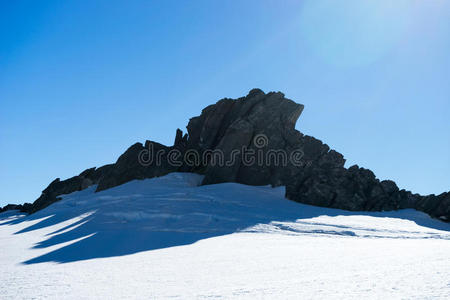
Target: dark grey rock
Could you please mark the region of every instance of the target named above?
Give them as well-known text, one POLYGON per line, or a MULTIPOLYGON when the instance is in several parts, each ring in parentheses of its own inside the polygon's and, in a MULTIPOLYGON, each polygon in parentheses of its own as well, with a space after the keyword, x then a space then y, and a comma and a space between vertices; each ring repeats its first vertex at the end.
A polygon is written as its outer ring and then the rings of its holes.
POLYGON ((267 154, 276 150, 286 150, 299 148, 298 133, 294 128, 297 120, 303 110, 303 106, 285 98, 283 93, 265 93, 258 89, 252 89, 247 96, 236 100, 230 99, 223 99, 216 103, 205 108, 200 116, 191 119, 187 127, 188 131, 188 148, 195 149, 203 156, 204 152, 208 150, 220 151, 223 155, 224 162, 231 162, 232 155, 234 150, 240 151, 232 165, 212 163, 204 160, 202 166, 186 171, 197 171, 205 174, 203 184, 209 184, 225 182, 236 182, 254 185, 279 185, 283 183, 282 178, 292 172, 288 165, 272 164, 268 163, 267 154), (249 153, 261 153, 264 163, 248 163, 243 155, 244 149, 249 153), (254 144, 261 137, 261 144, 254 144))
POLYGON ((61 199, 59 195, 69 194, 76 191, 80 191, 92 185, 97 184, 102 177, 113 165, 106 165, 100 168, 91 168, 84 171, 78 175, 63 181, 58 178, 53 181, 42 193, 41 195, 33 204, 24 206, 22 210, 28 213, 33 213, 40 210, 61 199))
POLYGON ((3 212, 11 210, 21 210, 23 206, 19 204, 8 204, 2 208, 0 208, 0 213, 3 212))
POLYGON ((446 192, 448 193, 443 193, 437 196, 433 195, 418 197, 413 208, 425 212, 434 217, 449 222, 450 220, 450 192, 446 192))
POLYGON ((177 170, 177 166, 172 165, 168 162, 167 155, 172 148, 170 148, 156 142, 146 141, 145 147, 140 142, 133 145, 123 154, 119 158, 116 163, 106 170, 100 179, 96 191, 100 191, 123 184, 132 180, 149 178, 162 176, 177 170), (157 154, 161 152, 161 156, 157 154))
POLYGON ((138 143, 134 144, 121 155, 115 164, 85 170, 79 175, 63 181, 57 179, 48 186, 34 203, 21 206, 17 209, 31 213, 41 209, 59 200, 60 195, 82 190, 93 185, 100 191, 117 186, 132 180, 162 176, 174 171, 193 172, 206 175, 202 184, 210 184, 226 182, 235 182, 252 185, 286 186, 286 198, 308 204, 357 211, 376 211, 414 208, 445 221, 450 221, 450 192, 439 195, 421 196, 398 188, 395 182, 388 180, 380 181, 370 170, 354 165, 348 169, 344 167, 345 161, 343 156, 318 139, 303 134, 295 129, 296 122, 305 107, 287 98, 280 92, 272 92, 265 94, 261 89, 252 89, 247 96, 235 100, 226 98, 204 108, 199 116, 191 118, 187 126, 187 135, 177 128, 173 147, 168 147, 155 142, 146 141, 145 145, 138 143), (255 154, 254 158, 263 157, 262 164, 258 161, 249 162, 243 154, 244 150, 255 154), (285 154, 286 162, 278 156, 280 151, 285 154), (216 153, 222 154, 221 159, 216 157, 216 153), (240 151, 238 156, 234 155, 236 150, 240 151))

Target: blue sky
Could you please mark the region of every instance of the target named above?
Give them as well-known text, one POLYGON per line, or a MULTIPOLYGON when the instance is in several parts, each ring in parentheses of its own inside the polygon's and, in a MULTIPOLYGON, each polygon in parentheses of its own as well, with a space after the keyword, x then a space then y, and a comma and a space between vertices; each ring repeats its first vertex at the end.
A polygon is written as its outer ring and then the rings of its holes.
POLYGON ((0 204, 32 202, 55 177, 68 178, 90 167, 111 163, 133 143, 147 139, 172 144, 177 127, 184 129, 190 117, 198 115, 202 108, 224 97, 240 97, 256 86, 267 91, 283 91, 287 97, 305 105, 305 109, 297 124, 297 129, 322 140, 345 156, 349 166, 355 163, 373 170, 380 179, 394 179, 400 187, 426 194, 450 191, 450 1, 333 0, 295 1, 81 1, 0 1, 0 204))

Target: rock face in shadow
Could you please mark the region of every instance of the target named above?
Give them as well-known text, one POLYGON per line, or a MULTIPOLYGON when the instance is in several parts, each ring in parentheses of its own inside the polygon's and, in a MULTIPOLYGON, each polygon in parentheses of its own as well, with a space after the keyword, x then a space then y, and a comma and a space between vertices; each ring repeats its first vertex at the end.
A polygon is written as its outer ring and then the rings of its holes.
MULTIPOLYGON (((236 100, 230 99, 224 99, 204 109, 199 117, 192 118, 187 127, 188 131, 187 148, 196 150, 200 155, 202 163, 197 167, 191 168, 185 167, 186 171, 202 172, 206 175, 202 184, 211 184, 225 182, 235 182, 252 185, 264 185, 271 184, 275 186, 283 184, 288 176, 295 168, 286 157, 282 162, 277 151, 291 152, 298 148, 300 139, 302 135, 294 129, 297 120, 303 110, 304 106, 285 98, 283 93, 265 93, 258 89, 254 89, 246 96, 236 100), (221 155, 222 161, 208 159, 208 154, 211 150, 221 155)), ((318 142, 318 151, 327 152, 327 147, 318 142)))
POLYGON ((167 147, 156 142, 146 141, 145 146, 140 143, 137 143, 128 148, 125 153, 121 155, 115 164, 114 164, 104 172, 98 182, 97 191, 101 191, 136 179, 141 179, 157 177, 165 175, 171 172, 175 172, 178 168, 168 163, 167 154, 174 147, 167 147), (160 157, 156 157, 157 153, 161 153, 160 157))
POLYGON ((53 181, 44 191, 43 189, 41 196, 32 204, 22 208, 22 211, 29 213, 33 213, 42 209, 50 205, 55 202, 61 199, 57 196, 83 190, 92 185, 98 184, 100 180, 114 165, 106 165, 99 168, 91 168, 84 171, 78 175, 63 181, 58 178, 53 181))
POLYGON ((27 204, 21 205, 23 204, 8 204, 1 208, 0 206, 0 213, 12 210, 16 210, 23 211, 23 209, 24 205, 32 205, 29 203, 25 203, 27 204))
POLYGON ((173 146, 165 146, 155 142, 148 141, 144 144, 136 143, 120 156, 116 163, 99 168, 88 169, 79 175, 63 181, 57 179, 50 184, 33 204, 26 204, 18 208, 31 214, 59 200, 58 196, 81 190, 96 184, 98 192, 133 180, 162 176, 172 172, 192 172, 205 175, 202 185, 226 182, 234 182, 252 185, 286 186, 286 197, 297 202, 320 206, 356 211, 382 211, 413 208, 445 221, 450 221, 450 192, 439 195, 421 196, 398 188, 394 182, 389 180, 381 181, 369 170, 355 166, 346 169, 344 157, 319 140, 295 130, 295 125, 303 110, 304 106, 286 98, 282 92, 265 93, 258 89, 252 89, 247 96, 236 99, 223 99, 203 109, 201 115, 190 119, 186 135, 178 128, 173 146))

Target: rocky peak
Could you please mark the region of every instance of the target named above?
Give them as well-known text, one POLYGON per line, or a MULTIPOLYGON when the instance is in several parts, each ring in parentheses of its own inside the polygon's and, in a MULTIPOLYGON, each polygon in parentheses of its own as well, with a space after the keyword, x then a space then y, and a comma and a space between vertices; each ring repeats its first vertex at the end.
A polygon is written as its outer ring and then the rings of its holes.
POLYGON ((92 185, 97 185, 97 192, 137 179, 150 178, 167 174, 171 172, 194 172, 206 175, 202 184, 209 184, 225 182, 235 182, 252 185, 286 185, 286 197, 292 200, 309 204, 343 209, 372 211, 414 208, 446 221, 450 221, 450 192, 439 195, 421 196, 398 188, 393 181, 386 180, 380 182, 372 172, 356 165, 349 168, 344 167, 345 160, 343 156, 319 140, 295 130, 295 125, 305 106, 286 98, 282 92, 273 92, 265 93, 259 89, 252 89, 246 96, 236 99, 225 98, 203 109, 199 116, 191 118, 187 126, 187 135, 177 128, 173 147, 149 141, 134 144, 121 155, 115 164, 89 169, 76 176, 63 181, 54 180, 34 203, 21 206, 9 206, 31 213, 41 209, 59 200, 58 196, 87 188, 92 185), (194 164, 186 157, 195 155, 194 164))

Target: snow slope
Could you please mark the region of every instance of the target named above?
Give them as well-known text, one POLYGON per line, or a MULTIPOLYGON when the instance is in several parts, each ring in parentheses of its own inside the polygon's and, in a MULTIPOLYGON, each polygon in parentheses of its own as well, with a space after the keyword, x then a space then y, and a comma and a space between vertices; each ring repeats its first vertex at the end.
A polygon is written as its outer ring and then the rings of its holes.
POLYGON ((366 298, 373 299, 409 299, 450 298, 450 225, 432 219, 422 213, 412 210, 377 213, 354 213, 299 204, 283 198, 284 188, 256 187, 230 183, 197 187, 201 179, 200 175, 173 173, 164 177, 132 182, 95 194, 95 187, 64 196, 62 200, 35 214, 27 217, 11 212, 0 214, 0 299, 87 299, 158 298, 199 299, 207 298, 282 299, 366 298))

